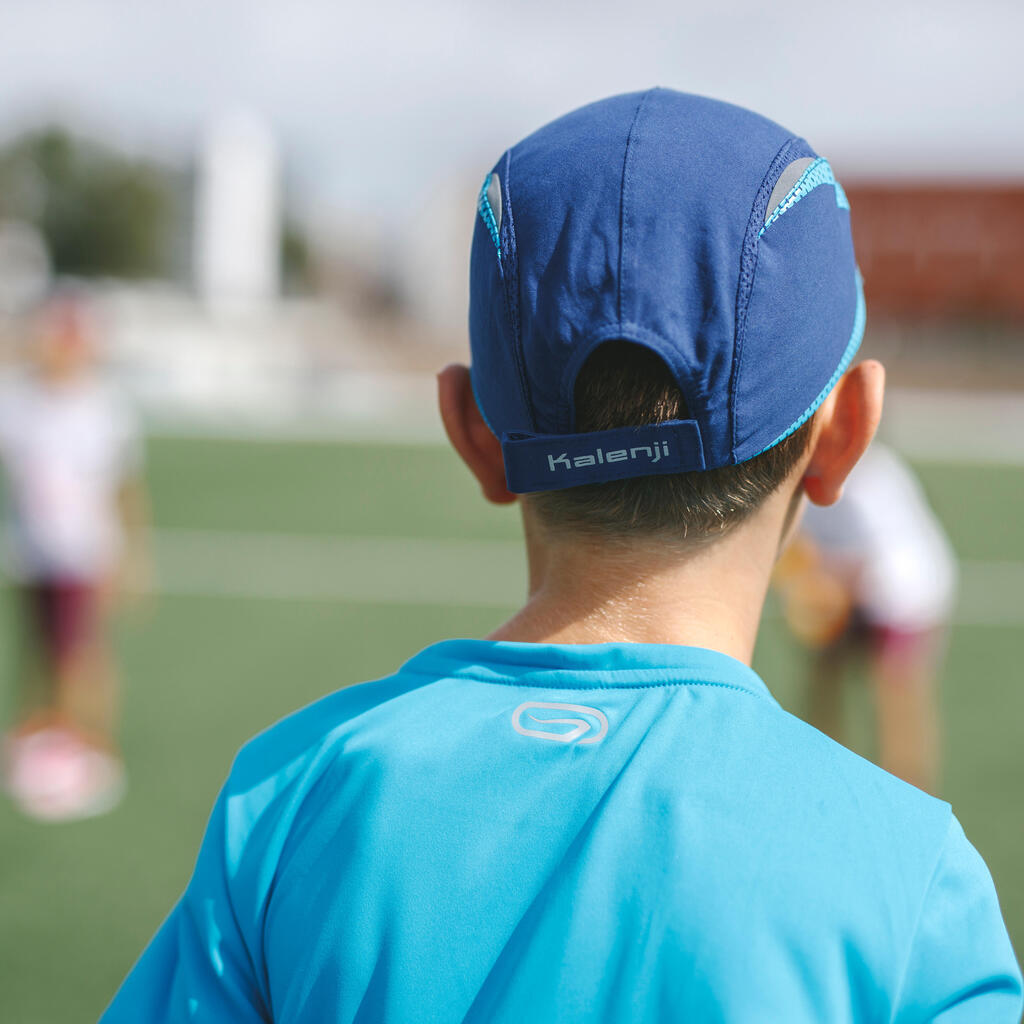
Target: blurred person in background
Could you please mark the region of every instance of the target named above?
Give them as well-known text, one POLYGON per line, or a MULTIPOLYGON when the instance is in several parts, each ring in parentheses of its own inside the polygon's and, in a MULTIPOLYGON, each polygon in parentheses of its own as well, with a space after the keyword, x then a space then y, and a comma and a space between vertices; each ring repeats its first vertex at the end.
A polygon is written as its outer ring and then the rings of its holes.
POLYGON ((118 803, 126 784, 116 737, 118 682, 108 630, 110 613, 118 594, 145 590, 148 580, 146 495, 141 481, 142 439, 135 416, 98 375, 96 324, 81 296, 65 292, 52 295, 30 319, 26 366, 13 371, 0 385, 0 452, 6 493, 9 559, 23 617, 23 641, 13 725, 4 741, 3 764, 6 791, 23 813, 42 821, 70 820, 105 813, 118 803))
POLYGON ((831 507, 807 505, 797 538, 780 560, 775 581, 790 630, 811 654, 808 711, 810 722, 837 741, 844 742, 843 685, 847 669, 857 660, 867 661, 875 711, 879 763, 883 768, 928 792, 937 792, 940 761, 938 687, 957 579, 955 553, 912 469, 892 449, 875 442, 851 473, 839 501, 831 507))

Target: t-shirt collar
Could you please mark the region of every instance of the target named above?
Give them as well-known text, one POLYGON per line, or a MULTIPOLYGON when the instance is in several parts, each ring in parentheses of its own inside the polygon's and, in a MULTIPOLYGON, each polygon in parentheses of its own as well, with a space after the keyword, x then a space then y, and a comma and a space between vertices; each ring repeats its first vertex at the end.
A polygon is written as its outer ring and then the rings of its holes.
POLYGON ((499 684, 550 689, 633 688, 700 683, 738 688, 774 701, 765 683, 750 667, 726 654, 705 648, 667 644, 613 643, 589 644, 539 644, 473 639, 450 639, 430 645, 407 662, 402 671, 445 678, 464 678, 499 684))

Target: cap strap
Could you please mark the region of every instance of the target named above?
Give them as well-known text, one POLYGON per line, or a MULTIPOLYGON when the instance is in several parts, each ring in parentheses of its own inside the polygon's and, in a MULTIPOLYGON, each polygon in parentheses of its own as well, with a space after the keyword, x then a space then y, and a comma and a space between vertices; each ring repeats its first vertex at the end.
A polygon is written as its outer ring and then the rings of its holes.
POLYGON ((557 490, 587 484, 651 475, 697 471, 706 468, 698 423, 693 420, 672 420, 653 425, 579 434, 538 435, 526 433, 504 434, 501 440, 509 491, 516 493, 557 490))

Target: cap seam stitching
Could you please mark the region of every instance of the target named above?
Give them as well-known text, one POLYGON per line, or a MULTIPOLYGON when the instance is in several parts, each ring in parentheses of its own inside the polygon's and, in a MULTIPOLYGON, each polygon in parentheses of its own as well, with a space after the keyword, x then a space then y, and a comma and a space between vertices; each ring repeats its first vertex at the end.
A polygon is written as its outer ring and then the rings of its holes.
POLYGON ((627 136, 623 159, 623 167, 620 191, 619 241, 617 295, 617 301, 616 305, 618 320, 622 322, 622 305, 624 262, 624 253, 627 235, 626 193, 628 184, 631 152, 640 114, 645 102, 654 90, 650 89, 641 96, 633 116, 627 136))
POLYGON ((537 421, 525 365, 525 358, 522 347, 519 286, 518 258, 511 198, 511 166, 512 150, 508 149, 504 155, 505 169, 503 184, 505 191, 502 222, 498 230, 506 231, 509 242, 505 249, 505 261, 509 273, 501 275, 505 293, 506 313, 512 332, 512 354, 518 377, 523 401, 532 429, 537 431, 537 421))
POLYGON ((785 165, 781 162, 788 157, 792 149, 802 143, 810 152, 810 146, 798 136, 793 136, 786 140, 769 163, 753 201, 741 248, 735 311, 732 367, 729 379, 729 430, 730 434, 729 457, 730 464, 735 464, 737 428, 737 392, 745 337, 747 312, 759 261, 760 230, 762 226, 763 212, 770 198, 771 189, 785 165), (751 263, 748 281, 743 274, 747 263, 751 263))

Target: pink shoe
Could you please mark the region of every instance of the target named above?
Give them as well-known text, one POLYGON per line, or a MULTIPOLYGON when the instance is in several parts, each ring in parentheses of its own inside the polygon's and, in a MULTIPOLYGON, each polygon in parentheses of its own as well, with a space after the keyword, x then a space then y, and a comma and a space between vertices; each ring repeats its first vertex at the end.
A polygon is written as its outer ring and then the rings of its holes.
POLYGON ((118 758, 92 746, 68 730, 51 727, 23 736, 9 739, 6 745, 5 783, 7 791, 18 808, 27 816, 39 821, 52 822, 79 820, 109 812, 121 801, 126 787, 123 765, 118 758))

